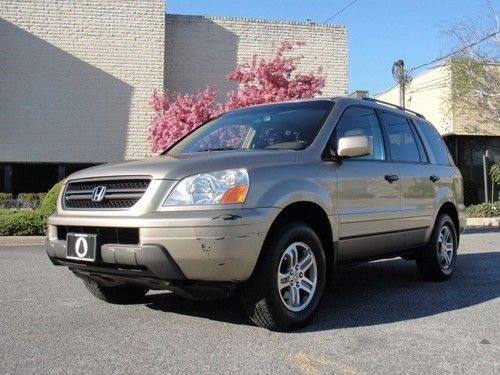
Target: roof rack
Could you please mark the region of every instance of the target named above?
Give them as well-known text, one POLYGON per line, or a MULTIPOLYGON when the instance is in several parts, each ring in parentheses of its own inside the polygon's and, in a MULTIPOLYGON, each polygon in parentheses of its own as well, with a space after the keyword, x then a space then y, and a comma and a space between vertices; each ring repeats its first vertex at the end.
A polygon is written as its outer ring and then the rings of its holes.
POLYGON ((393 107, 397 109, 411 113, 421 118, 425 119, 425 117, 421 114, 417 112, 400 106, 387 102, 373 98, 369 97, 364 97, 361 99, 374 102, 393 107))

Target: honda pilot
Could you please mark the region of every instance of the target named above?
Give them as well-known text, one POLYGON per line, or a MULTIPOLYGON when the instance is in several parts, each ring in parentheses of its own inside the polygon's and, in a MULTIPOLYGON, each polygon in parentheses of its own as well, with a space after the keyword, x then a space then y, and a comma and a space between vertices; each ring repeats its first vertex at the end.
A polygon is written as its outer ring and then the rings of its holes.
POLYGON ((400 256, 414 261, 422 279, 435 281, 448 280, 456 269, 459 237, 464 228, 462 178, 438 132, 422 115, 377 100, 335 97, 266 104, 230 111, 201 125, 158 156, 151 159, 102 165, 74 173, 66 179, 59 198, 57 212, 48 219, 47 253, 54 264, 67 267, 84 282, 89 291, 99 299, 113 303, 139 303, 149 290, 169 290, 182 296, 195 299, 224 298, 237 291, 250 318, 256 325, 272 330, 285 331, 304 325, 317 310, 331 274, 336 267, 353 263, 400 256))

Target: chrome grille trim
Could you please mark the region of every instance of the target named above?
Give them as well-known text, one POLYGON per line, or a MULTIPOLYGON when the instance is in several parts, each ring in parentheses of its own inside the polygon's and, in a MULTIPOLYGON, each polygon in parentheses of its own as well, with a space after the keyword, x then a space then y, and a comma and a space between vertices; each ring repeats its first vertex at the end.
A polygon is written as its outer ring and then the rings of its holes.
POLYGON ((65 210, 100 209, 127 209, 132 207, 145 193, 152 179, 142 177, 134 178, 128 177, 126 178, 107 179, 85 180, 80 180, 69 181, 64 191, 62 205, 65 210), (94 189, 98 187, 106 187, 104 198, 100 201, 93 201, 94 189))

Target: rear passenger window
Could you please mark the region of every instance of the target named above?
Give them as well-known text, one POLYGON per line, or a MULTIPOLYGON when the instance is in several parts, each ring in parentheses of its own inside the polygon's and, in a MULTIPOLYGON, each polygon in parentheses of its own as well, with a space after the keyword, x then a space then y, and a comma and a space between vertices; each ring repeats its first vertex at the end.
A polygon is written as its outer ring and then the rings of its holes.
POLYGON ((418 129, 428 142, 431 151, 435 159, 437 164, 449 165, 448 149, 443 139, 435 128, 429 123, 423 121, 417 120, 416 125, 418 129))
POLYGON ((382 116, 383 120, 388 136, 389 144, 392 160, 396 161, 415 162, 419 162, 421 161, 416 141, 408 120, 404 117, 399 116, 387 113, 383 113, 382 116))
POLYGON ((372 154, 360 157, 356 157, 356 159, 375 160, 385 160, 385 152, 383 138, 381 128, 376 113, 372 108, 357 107, 349 107, 343 114, 335 130, 335 137, 337 141, 342 137, 363 135, 371 137, 373 144, 373 149, 372 154))
POLYGON ((421 161, 427 163, 429 162, 429 160, 424 147, 422 143, 422 141, 419 135, 416 133, 414 128, 413 127, 414 132, 413 133, 417 142, 417 145, 420 156, 421 161))

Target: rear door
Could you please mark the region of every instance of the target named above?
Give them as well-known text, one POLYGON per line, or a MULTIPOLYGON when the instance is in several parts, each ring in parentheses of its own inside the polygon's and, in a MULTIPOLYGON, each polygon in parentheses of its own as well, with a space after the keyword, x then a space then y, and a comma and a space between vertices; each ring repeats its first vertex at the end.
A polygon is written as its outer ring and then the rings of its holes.
POLYGON ((356 106, 351 106, 344 111, 335 129, 332 141, 335 148, 339 138, 346 136, 364 135, 371 136, 373 143, 373 151, 371 155, 345 159, 335 164, 338 181, 338 191, 337 210, 339 217, 339 226, 340 234, 339 238, 340 262, 347 262, 359 259, 372 257, 383 252, 389 252, 394 246, 394 242, 387 243, 384 239, 383 233, 396 233, 400 228, 400 184, 397 165, 387 161, 386 148, 380 123, 376 112, 372 107, 356 106))
MULTIPOLYGON (((461 184, 460 180, 457 180, 457 175, 453 160, 450 154, 445 142, 441 136, 431 123, 417 118, 414 122, 416 128, 420 135, 422 140, 426 147, 431 163, 431 172, 429 177, 434 186, 435 192, 435 197, 439 197, 442 194, 438 191, 441 189, 454 192, 455 197, 461 196, 461 184)), ((433 210, 437 210, 439 207, 435 206, 433 210)))
POLYGON ((409 248, 419 245, 425 241, 426 229, 431 225, 433 214, 434 187, 431 179, 432 169, 420 138, 409 119, 405 116, 383 111, 381 115, 388 141, 391 160, 398 167, 401 184, 401 238, 404 239, 403 248, 409 248))

